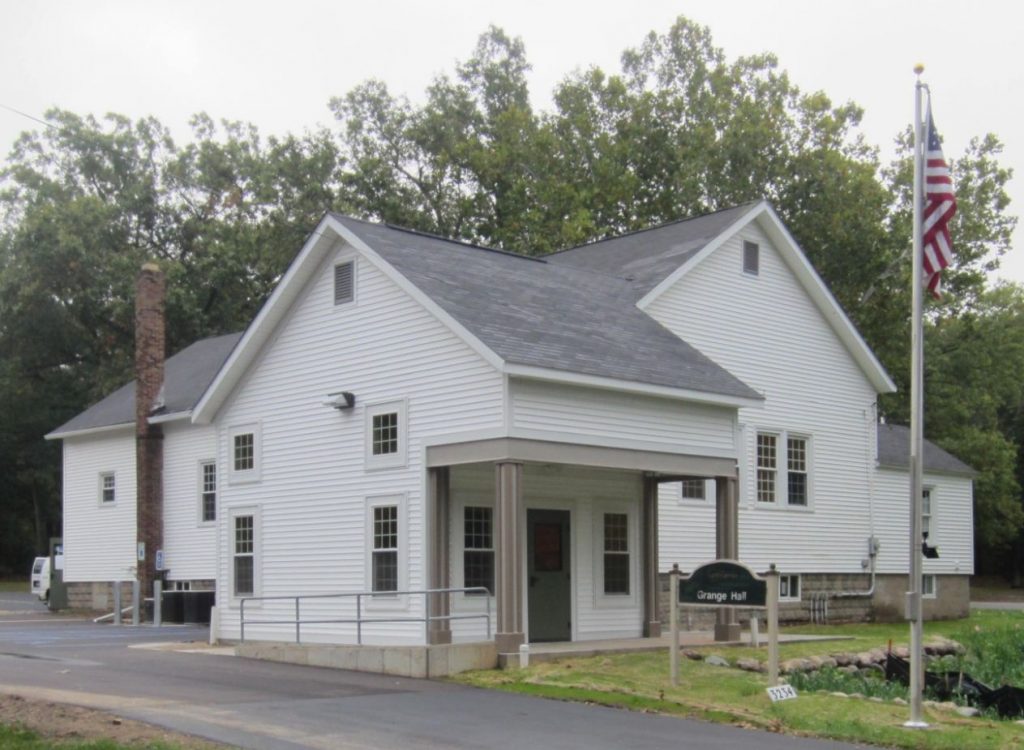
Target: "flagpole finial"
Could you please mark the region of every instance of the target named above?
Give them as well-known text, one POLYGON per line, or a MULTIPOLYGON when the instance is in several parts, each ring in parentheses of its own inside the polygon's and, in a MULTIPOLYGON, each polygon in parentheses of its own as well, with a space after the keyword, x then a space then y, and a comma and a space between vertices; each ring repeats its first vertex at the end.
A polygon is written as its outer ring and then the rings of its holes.
POLYGON ((914 69, 915 74, 919 76, 924 72, 924 67, 923 63, 919 63, 915 64, 914 69))

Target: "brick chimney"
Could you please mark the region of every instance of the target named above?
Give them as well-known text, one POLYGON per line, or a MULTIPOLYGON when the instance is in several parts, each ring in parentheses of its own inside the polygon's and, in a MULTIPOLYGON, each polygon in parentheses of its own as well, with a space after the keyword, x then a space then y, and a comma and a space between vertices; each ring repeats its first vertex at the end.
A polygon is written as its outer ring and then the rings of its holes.
POLYGON ((152 585, 156 575, 155 565, 156 551, 163 548, 163 434, 160 426, 149 424, 148 419, 162 397, 165 355, 165 276, 156 263, 148 262, 143 265, 137 280, 135 316, 135 371, 137 511, 137 540, 140 554, 144 549, 144 559, 136 559, 142 597, 153 596, 152 585))

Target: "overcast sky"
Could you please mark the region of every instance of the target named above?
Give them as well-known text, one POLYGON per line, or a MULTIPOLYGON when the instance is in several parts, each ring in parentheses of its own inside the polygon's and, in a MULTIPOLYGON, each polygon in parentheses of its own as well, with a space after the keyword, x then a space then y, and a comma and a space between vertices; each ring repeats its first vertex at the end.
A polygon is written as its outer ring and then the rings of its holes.
MULTIPOLYGON (((836 102, 852 100, 865 107, 864 130, 869 140, 889 154, 893 137, 913 118, 913 64, 923 61, 933 96, 935 119, 948 155, 959 155, 971 137, 994 131, 1006 145, 1002 162, 1021 175, 1010 187, 1014 214, 1024 205, 1024 136, 1020 128, 1024 77, 1018 49, 1024 3, 881 0, 848 3, 798 0, 508 0, 378 0, 374 1, 165 0, 0 0, 0 104, 40 118, 51 105, 82 113, 118 112, 133 117, 155 115, 185 141, 189 116, 196 112, 256 123, 263 134, 293 132, 333 123, 326 102, 371 76, 385 81, 393 91, 418 100, 431 78, 469 56, 480 33, 492 22, 524 40, 532 67, 531 89, 535 105, 546 109, 553 86, 572 70, 596 65, 617 72, 620 52, 640 43, 647 31, 665 32, 679 14, 709 26, 715 42, 730 57, 771 50, 803 90, 823 90, 836 102)), ((0 107, 0 147, 4 152, 22 130, 37 127, 32 121, 0 107)), ((1016 248, 1004 257, 1001 276, 1024 282, 1024 249, 1016 248)), ((1024 244, 1024 229, 1017 231, 1018 245, 1024 244)))

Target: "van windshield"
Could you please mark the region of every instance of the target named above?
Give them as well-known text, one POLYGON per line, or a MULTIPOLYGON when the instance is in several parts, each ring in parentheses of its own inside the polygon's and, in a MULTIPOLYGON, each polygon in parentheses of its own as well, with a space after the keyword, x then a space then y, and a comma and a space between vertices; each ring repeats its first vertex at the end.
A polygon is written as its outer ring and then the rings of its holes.
POLYGON ((33 573, 38 574, 42 572, 43 567, 44 563, 44 559, 40 558, 40 559, 35 560, 33 567, 33 573))

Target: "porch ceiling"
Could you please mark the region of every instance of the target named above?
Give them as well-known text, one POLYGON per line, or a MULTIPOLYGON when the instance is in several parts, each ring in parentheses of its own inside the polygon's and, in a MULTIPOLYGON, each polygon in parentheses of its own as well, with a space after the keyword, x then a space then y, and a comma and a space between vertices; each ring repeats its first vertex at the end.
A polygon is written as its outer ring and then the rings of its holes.
POLYGON ((648 472, 660 475, 679 476, 738 477, 736 458, 676 454, 665 452, 606 447, 516 438, 494 438, 441 445, 428 446, 426 459, 428 468, 434 468, 475 463, 508 461, 528 463, 551 463, 648 472))

